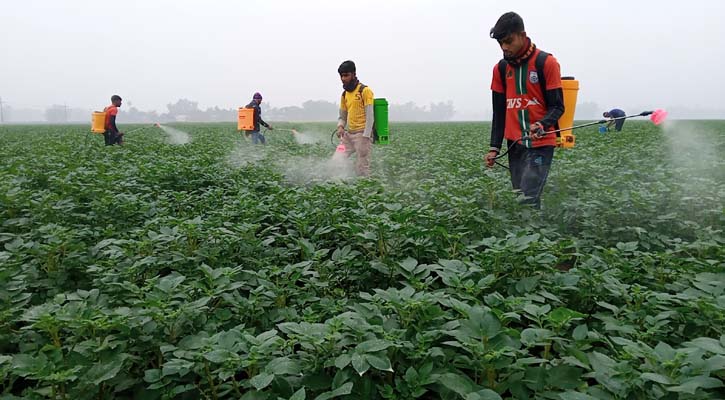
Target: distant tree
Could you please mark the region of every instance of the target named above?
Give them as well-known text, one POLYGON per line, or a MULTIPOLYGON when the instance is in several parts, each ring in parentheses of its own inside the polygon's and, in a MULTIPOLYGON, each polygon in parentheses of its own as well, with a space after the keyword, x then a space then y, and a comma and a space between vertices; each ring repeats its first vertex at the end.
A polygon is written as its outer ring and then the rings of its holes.
POLYGON ((446 121, 451 119, 455 113, 452 100, 447 102, 431 103, 430 108, 429 114, 430 120, 439 121, 446 121))
POLYGON ((202 122, 205 121, 205 115, 199 108, 197 102, 186 99, 180 99, 175 103, 167 104, 168 113, 164 114, 165 119, 173 121, 175 120, 196 121, 202 122))
POLYGON ((159 116, 156 111, 144 112, 146 111, 141 111, 135 107, 131 106, 128 110, 124 111, 122 109, 121 113, 123 122, 136 123, 150 123, 159 121, 159 116))
POLYGON ((302 103, 302 110, 307 120, 314 120, 316 121, 327 120, 335 117, 338 113, 339 106, 335 103, 320 100, 316 101, 310 100, 302 103))

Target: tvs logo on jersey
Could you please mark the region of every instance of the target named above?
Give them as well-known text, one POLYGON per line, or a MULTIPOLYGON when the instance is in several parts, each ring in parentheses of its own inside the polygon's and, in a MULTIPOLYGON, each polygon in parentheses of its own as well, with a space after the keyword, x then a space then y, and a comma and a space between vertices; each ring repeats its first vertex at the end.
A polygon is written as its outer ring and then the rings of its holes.
POLYGON ((509 79, 513 77, 513 70, 508 69, 510 70, 507 71, 506 78, 509 79))
POLYGON ((519 98, 508 98, 507 101, 507 109, 515 109, 528 108, 531 106, 539 106, 542 104, 535 98, 531 99, 519 98))
POLYGON ((529 74, 529 81, 533 84, 535 84, 539 82, 539 78, 537 72, 535 71, 530 71, 529 74))
POLYGON ((510 98, 508 99, 507 100, 507 108, 510 109, 516 108, 520 108, 522 103, 522 99, 520 98, 510 98))

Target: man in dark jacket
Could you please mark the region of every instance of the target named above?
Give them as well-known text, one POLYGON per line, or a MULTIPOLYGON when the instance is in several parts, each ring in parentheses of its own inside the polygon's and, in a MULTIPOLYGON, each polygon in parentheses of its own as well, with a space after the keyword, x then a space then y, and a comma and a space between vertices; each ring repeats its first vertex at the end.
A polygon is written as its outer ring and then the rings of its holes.
POLYGON ((603 112, 603 117, 611 119, 606 126, 608 130, 612 125, 615 125, 615 129, 618 133, 621 131, 625 121, 624 116, 625 118, 626 114, 623 110, 615 108, 607 112, 603 112))
POLYGON ((257 91, 253 96, 252 100, 245 108, 254 108, 254 115, 253 120, 254 126, 254 130, 250 131, 247 131, 247 134, 251 134, 253 143, 254 144, 261 142, 262 144, 266 144, 266 140, 264 136, 260 131, 260 124, 268 129, 273 130, 272 126, 267 123, 262 119, 261 115, 261 111, 262 95, 257 91))

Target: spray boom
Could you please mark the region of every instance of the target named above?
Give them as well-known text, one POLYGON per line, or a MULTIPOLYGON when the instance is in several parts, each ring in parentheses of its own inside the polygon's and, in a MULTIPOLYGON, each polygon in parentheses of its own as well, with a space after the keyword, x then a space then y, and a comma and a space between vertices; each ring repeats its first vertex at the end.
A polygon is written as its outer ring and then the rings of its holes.
MULTIPOLYGON (((612 121, 638 117, 649 116, 650 121, 657 125, 659 125, 666 120, 668 113, 663 109, 658 109, 651 111, 644 111, 638 114, 601 120, 565 128, 544 132, 538 136, 562 132, 605 123, 612 121)), ((533 139, 529 131, 524 131, 524 134, 520 140, 525 143, 529 142, 533 139)), ((507 150, 495 157, 494 160, 498 160, 507 154, 510 149, 510 145, 507 150)), ((497 162, 497 164, 502 165, 497 162)))
MULTIPOLYGON (((638 114, 608 119, 604 119, 584 124, 545 132, 541 135, 546 135, 556 133, 573 130, 585 127, 606 123, 612 121, 645 116, 650 116, 650 120, 656 125, 660 125, 667 118, 667 112, 661 108, 653 111, 644 111, 638 114)), ((531 132, 525 131, 526 135, 522 136, 522 140, 532 140, 532 136, 528 135, 531 132)))

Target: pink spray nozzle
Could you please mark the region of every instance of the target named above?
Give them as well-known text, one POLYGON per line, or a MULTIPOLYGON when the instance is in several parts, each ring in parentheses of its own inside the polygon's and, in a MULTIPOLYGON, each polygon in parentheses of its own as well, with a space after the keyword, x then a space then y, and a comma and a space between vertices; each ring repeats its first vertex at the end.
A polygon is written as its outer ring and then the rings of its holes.
POLYGON ((341 143, 337 146, 336 151, 337 152, 345 152, 346 150, 345 145, 341 143))
POLYGON ((650 119, 655 125, 659 125, 663 122, 664 122, 667 116, 667 112, 665 110, 661 109, 657 109, 650 115, 650 119))

